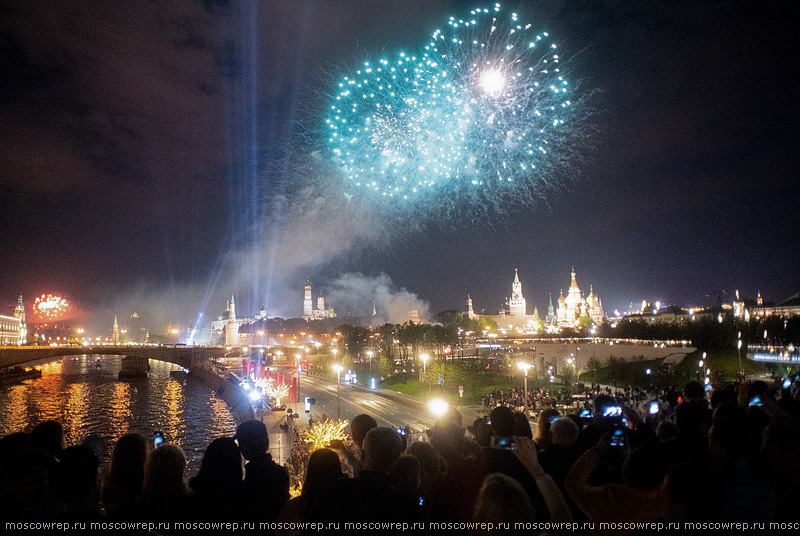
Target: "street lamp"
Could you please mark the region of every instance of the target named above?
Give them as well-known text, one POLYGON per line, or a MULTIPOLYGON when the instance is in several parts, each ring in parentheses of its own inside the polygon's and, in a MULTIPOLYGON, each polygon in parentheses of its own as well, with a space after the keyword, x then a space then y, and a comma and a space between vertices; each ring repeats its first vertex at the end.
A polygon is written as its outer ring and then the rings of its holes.
POLYGON ((524 372, 524 391, 525 407, 528 408, 528 392, 527 385, 528 371, 531 367, 531 365, 527 363, 521 361, 517 363, 517 367, 524 372))
MULTIPOLYGON (((336 362, 332 368, 337 374, 337 420, 340 420, 340 374, 344 368, 336 362)), ((335 349, 334 352, 335 354, 335 349)))
POLYGON ((295 395, 295 413, 297 413, 297 405, 299 397, 299 393, 301 373, 301 354, 297 352, 296 356, 297 370, 297 383, 295 395))
POLYGON ((741 346, 742 348, 741 332, 739 332, 739 338, 737 344, 738 355, 739 367, 740 374, 743 374, 743 370, 741 356, 741 346))
POLYGON ((447 412, 449 407, 448 403, 445 400, 438 398, 429 401, 428 405, 430 412, 437 417, 441 417, 447 412))
POLYGON ((367 354, 369 358, 369 369, 371 375, 371 364, 373 353, 373 351, 369 350, 371 351, 367 351, 367 354))
POLYGON ((420 357, 423 363, 423 371, 421 376, 420 377, 420 382, 426 375, 426 369, 427 361, 429 360, 429 356, 426 354, 421 354, 420 357))

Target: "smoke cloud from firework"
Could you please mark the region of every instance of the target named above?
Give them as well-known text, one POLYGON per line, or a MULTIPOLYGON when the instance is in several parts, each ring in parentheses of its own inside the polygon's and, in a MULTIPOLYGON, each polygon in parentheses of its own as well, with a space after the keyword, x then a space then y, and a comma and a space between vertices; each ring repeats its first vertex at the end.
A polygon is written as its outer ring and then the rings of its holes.
POLYGON ((371 277, 360 274, 345 274, 331 284, 328 294, 338 311, 346 313, 352 311, 362 313, 366 305, 372 309, 374 299, 375 317, 370 320, 371 325, 381 325, 385 323, 402 324, 409 320, 410 311, 417 310, 420 320, 424 322, 430 320, 429 305, 413 293, 403 289, 398 289, 386 274, 375 277, 371 277))

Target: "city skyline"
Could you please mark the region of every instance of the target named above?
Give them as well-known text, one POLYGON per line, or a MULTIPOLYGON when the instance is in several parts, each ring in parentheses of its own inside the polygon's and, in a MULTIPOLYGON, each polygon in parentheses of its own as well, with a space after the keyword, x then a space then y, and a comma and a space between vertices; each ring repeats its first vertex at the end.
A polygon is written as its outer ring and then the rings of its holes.
POLYGON ((635 5, 610 1, 503 5, 552 35, 591 118, 581 153, 535 204, 523 206, 509 202, 466 217, 453 205, 450 218, 426 219, 368 207, 337 186, 319 162, 328 160, 318 143, 325 105, 335 92, 333 82, 362 62, 421 46, 450 16, 464 16, 464 4, 453 1, 389 3, 351 2, 275 4, 210 2, 163 6, 158 10, 102 3, 61 4, 3 1, 3 67, 0 160, 0 245, 7 261, 0 275, 0 289, 11 311, 21 293, 29 304, 40 294, 65 295, 78 311, 99 319, 134 309, 161 322, 210 323, 233 293, 242 311, 258 311, 262 305, 274 316, 300 316, 304 283, 309 277, 341 315, 376 298, 400 311, 415 299, 427 305, 429 313, 464 308, 469 293, 477 309, 496 309, 510 294, 513 271, 519 269, 529 310, 547 308, 547 295, 569 287, 569 270, 574 265, 582 290, 592 284, 608 313, 645 300, 706 307, 739 291, 745 297, 780 303, 800 289, 796 268, 800 254, 789 208, 800 202, 791 129, 799 114, 791 80, 796 69, 793 9, 787 1, 758 6, 727 2, 688 2, 679 6, 635 5))

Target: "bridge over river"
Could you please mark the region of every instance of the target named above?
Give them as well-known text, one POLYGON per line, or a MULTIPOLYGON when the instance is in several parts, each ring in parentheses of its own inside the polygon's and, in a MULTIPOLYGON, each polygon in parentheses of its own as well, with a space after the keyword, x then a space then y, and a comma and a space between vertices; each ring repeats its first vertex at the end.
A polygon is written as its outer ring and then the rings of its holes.
POLYGON ((163 346, 111 346, 100 345, 83 347, 75 346, 51 347, 34 346, 18 347, 0 347, 0 369, 19 365, 23 366, 29 363, 55 360, 63 356, 84 355, 119 355, 127 357, 153 359, 176 364, 186 369, 191 369, 198 366, 205 366, 211 359, 226 357, 237 357, 241 354, 238 349, 227 351, 225 347, 163 346))

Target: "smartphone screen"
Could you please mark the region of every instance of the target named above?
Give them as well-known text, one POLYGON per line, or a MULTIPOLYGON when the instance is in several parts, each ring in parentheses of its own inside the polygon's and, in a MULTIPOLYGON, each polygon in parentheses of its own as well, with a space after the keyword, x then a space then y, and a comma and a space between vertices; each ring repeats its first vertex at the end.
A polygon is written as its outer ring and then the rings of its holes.
POLYGON ((163 432, 157 431, 155 432, 154 433, 154 444, 155 448, 157 448, 162 444, 164 440, 164 436, 163 432))
POLYGON ((514 450, 514 439, 510 437, 499 437, 493 436, 491 442, 491 447, 506 450, 514 450))
POLYGON ((649 412, 652 416, 652 414, 657 414, 659 411, 659 403, 657 402, 651 402, 649 409, 649 412))
POLYGON ((620 428, 616 428, 613 433, 611 439, 610 446, 624 446, 625 435, 624 429, 620 428))

